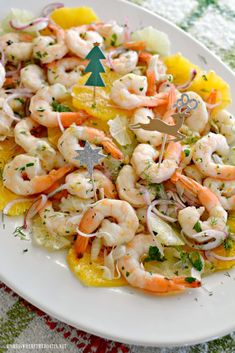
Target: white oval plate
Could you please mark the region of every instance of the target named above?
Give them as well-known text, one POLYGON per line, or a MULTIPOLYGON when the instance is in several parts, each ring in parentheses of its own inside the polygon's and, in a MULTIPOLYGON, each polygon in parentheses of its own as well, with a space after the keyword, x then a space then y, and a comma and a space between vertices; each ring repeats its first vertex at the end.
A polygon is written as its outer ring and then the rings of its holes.
MULTIPOLYGON (((141 293, 131 288, 87 288, 81 285, 69 270, 65 258, 65 252, 49 253, 31 243, 15 238, 12 234, 16 226, 22 223, 21 219, 7 218, 5 230, 0 229, 0 279, 21 296, 36 306, 58 319, 88 332, 101 336, 126 343, 157 346, 170 346, 194 344, 224 335, 235 329, 235 307, 234 303, 235 283, 235 269, 229 272, 231 278, 222 273, 217 273, 205 279, 204 284, 207 290, 202 288, 189 291, 185 294, 163 297, 155 296, 141 293), (23 253, 23 248, 28 248, 28 252, 23 253), (214 294, 209 295, 208 289, 214 294)), ((139 24, 155 26, 169 35, 172 43, 172 52, 180 51, 196 64, 206 69, 213 69, 219 74, 233 87, 235 81, 233 73, 217 58, 205 48, 182 31, 163 19, 149 12, 128 3, 116 0, 67 0, 66 5, 71 6, 88 5, 93 7, 100 17, 105 20, 114 19, 123 24, 127 15, 132 28, 137 28, 139 24), (201 60, 200 56, 205 57, 207 64, 201 60)), ((39 12, 50 0, 9 0, 5 2, 1 1, 1 17, 7 13, 11 7, 28 9, 39 12)), ((235 91, 232 89, 233 100, 235 103, 235 91)), ((235 109, 233 105, 233 114, 235 109)))

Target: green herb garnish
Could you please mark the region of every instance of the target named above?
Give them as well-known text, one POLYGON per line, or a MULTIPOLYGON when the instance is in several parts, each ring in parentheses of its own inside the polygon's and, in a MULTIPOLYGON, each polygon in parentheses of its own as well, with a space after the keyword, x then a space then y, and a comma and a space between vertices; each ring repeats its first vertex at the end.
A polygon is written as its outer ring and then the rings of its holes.
POLYGON ((144 262, 156 261, 160 261, 161 262, 165 261, 165 257, 161 254, 157 246, 150 246, 149 249, 148 255, 145 259, 144 262))
POLYGON ((52 103, 52 105, 53 111, 60 112, 71 112, 71 109, 67 106, 60 103, 55 100, 52 103))
POLYGON ((191 283, 195 282, 196 280, 196 278, 192 277, 186 277, 185 280, 186 282, 191 283))
POLYGON ((194 251, 196 252, 190 252, 188 256, 191 263, 196 270, 201 271, 202 271, 203 267, 203 262, 201 256, 198 252, 194 251))
POLYGON ((197 232, 201 232, 202 231, 201 226, 199 221, 197 221, 194 226, 193 229, 197 232))

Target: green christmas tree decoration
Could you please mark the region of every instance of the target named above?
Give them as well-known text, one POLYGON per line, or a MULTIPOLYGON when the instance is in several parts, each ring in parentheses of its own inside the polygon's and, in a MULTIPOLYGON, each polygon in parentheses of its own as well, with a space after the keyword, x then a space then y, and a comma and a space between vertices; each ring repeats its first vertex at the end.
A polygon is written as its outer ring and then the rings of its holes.
POLYGON ((102 51, 99 47, 99 43, 95 43, 93 48, 92 49, 85 58, 89 60, 89 63, 85 69, 84 72, 86 73, 91 72, 91 74, 85 84, 85 86, 101 87, 105 87, 105 84, 103 80, 100 75, 100 73, 104 73, 105 71, 104 67, 100 61, 101 60, 106 58, 102 51))

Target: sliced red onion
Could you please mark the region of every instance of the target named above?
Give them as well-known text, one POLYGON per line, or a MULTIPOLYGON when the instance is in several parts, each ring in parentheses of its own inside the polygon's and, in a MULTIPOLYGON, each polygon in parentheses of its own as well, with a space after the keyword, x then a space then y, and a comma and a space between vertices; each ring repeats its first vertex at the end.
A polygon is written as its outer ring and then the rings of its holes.
POLYGON ((6 72, 6 77, 10 77, 16 75, 17 73, 18 75, 22 67, 22 63, 20 61, 16 69, 15 70, 11 70, 6 72))
POLYGON ((210 250, 215 248, 219 246, 223 242, 227 235, 227 233, 226 232, 218 231, 210 229, 210 230, 205 231, 198 233, 197 233, 193 236, 195 240, 200 242, 211 241, 207 243, 203 244, 195 244, 190 241, 186 238, 186 236, 182 230, 181 234, 186 244, 191 247, 198 250, 210 250), (205 238, 205 232, 209 237, 205 238), (209 240, 215 239, 212 241, 209 240), (204 233, 204 238, 203 236, 204 233))
POLYGON ((16 121, 20 121, 21 119, 15 116, 13 111, 9 104, 9 100, 10 101, 16 98, 23 97, 27 97, 31 98, 32 97, 32 93, 12 93, 14 94, 10 94, 4 101, 3 106, 3 110, 11 119, 16 121))
POLYGON ((114 71, 115 71, 114 64, 113 66, 112 59, 112 52, 109 52, 107 55, 107 62, 109 67, 114 71))
POLYGON ((42 13, 43 16, 48 17, 48 15, 52 14, 50 13, 57 9, 64 7, 64 4, 59 2, 56 3, 53 3, 49 4, 43 8, 42 13))
POLYGON ((20 31, 22 31, 30 28, 35 27, 34 30, 37 31, 41 30, 47 27, 48 25, 49 19, 45 17, 41 17, 24 24, 19 24, 19 21, 16 19, 10 20, 9 23, 10 27, 15 30, 20 31))
POLYGON ((41 194, 39 198, 37 198, 33 204, 31 206, 27 212, 24 221, 24 228, 27 229, 28 229, 30 219, 32 219, 45 205, 47 201, 47 196, 43 194, 41 194))
POLYGON ((59 192, 63 190, 67 190, 68 186, 67 184, 64 184, 58 187, 58 188, 54 190, 50 193, 47 195, 48 199, 52 197, 59 192))
POLYGON ((206 254, 206 258, 207 256, 209 260, 210 256, 218 260, 225 261, 235 261, 235 256, 229 257, 222 256, 214 253, 215 252, 210 251, 206 251, 205 256, 206 254))
POLYGON ((173 200, 177 202, 182 208, 185 208, 186 206, 182 201, 178 195, 178 194, 172 191, 167 191, 167 196, 169 193, 169 196, 173 198, 173 200))
POLYGON ((77 228, 77 233, 81 236, 87 238, 97 237, 101 237, 103 235, 107 235, 112 238, 113 238, 113 237, 110 233, 102 231, 96 231, 98 232, 88 234, 83 232, 78 229, 80 228, 77 228))
POLYGON ((146 205, 150 205, 151 203, 151 199, 150 194, 146 187, 142 186, 141 186, 139 190, 140 190, 140 191, 143 195, 144 200, 146 204, 146 205))
POLYGON ((188 81, 183 84, 179 85, 176 85, 176 88, 179 90, 185 90, 190 86, 192 82, 195 78, 197 74, 197 72, 195 69, 191 71, 190 77, 188 81))
POLYGON ((177 220, 177 218, 175 218, 165 215, 159 211, 155 208, 153 208, 152 211, 158 216, 162 219, 166 221, 171 223, 175 223, 177 220))
POLYGON ((127 17, 126 16, 125 22, 124 29, 125 27, 124 34, 124 41, 126 42, 130 41, 131 37, 131 34, 129 22, 129 18, 127 17))
POLYGON ((58 123, 59 129, 60 127, 61 132, 64 132, 65 129, 63 125, 60 117, 60 113, 58 112, 56 112, 56 118, 58 123))
POLYGON ((32 201, 35 199, 23 198, 17 198, 19 199, 15 199, 11 201, 4 207, 3 211, 2 211, 4 215, 8 215, 9 211, 11 208, 13 206, 18 203, 30 201, 32 201))

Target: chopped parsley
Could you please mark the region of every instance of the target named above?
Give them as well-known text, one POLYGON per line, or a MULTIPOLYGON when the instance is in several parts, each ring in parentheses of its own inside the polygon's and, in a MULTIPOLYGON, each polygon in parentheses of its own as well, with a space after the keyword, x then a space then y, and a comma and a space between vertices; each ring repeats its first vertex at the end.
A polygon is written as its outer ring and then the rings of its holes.
POLYGON ((196 278, 192 277, 186 277, 185 280, 186 282, 191 283, 195 282, 196 280, 196 278))
POLYGON ((111 46, 115 46, 117 41, 117 34, 115 33, 113 33, 111 37, 111 43, 110 41, 111 46))
POLYGON ((130 274, 127 270, 126 275, 127 278, 130 274))
POLYGON ((71 112, 71 109, 67 106, 60 103, 55 100, 52 103, 52 105, 53 111, 60 112, 71 112))
POLYGON ((203 262, 201 256, 198 252, 195 251, 190 253, 189 254, 188 256, 191 263, 196 270, 201 271, 202 271, 203 267, 203 262))
POLYGON ((187 158, 190 154, 190 149, 184 149, 184 153, 187 158))
POLYGON ((28 163, 27 162, 26 167, 28 167, 34 166, 34 163, 30 162, 32 163, 28 163))
POLYGON ((206 74, 202 75, 202 79, 205 81, 208 81, 208 79, 206 75, 204 75, 206 74))
POLYGON ((199 221, 197 221, 194 225, 193 229, 197 232, 201 232, 202 230, 201 226, 199 221))
POLYGON ((226 238, 223 243, 224 247, 224 249, 228 251, 232 249, 233 245, 233 240, 230 238, 226 238))
POLYGON ((156 261, 160 261, 161 262, 165 261, 165 257, 161 254, 157 246, 150 246, 149 249, 148 255, 145 259, 144 262, 156 261))

